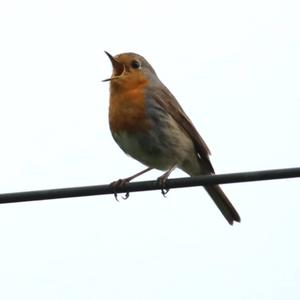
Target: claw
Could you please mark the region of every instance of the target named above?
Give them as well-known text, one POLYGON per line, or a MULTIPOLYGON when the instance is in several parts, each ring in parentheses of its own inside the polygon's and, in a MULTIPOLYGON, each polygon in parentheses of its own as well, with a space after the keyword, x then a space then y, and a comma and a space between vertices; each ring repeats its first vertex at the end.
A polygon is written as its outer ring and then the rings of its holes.
POLYGON ((168 178, 172 171, 176 168, 176 164, 174 165, 165 173, 157 179, 158 184, 161 186, 161 192, 164 197, 166 197, 167 193, 169 192, 169 188, 165 188, 165 185, 168 178))
POLYGON ((170 189, 168 189, 162 188, 161 191, 162 195, 166 198, 168 196, 166 196, 170 189))
POLYGON ((123 195, 122 198, 123 200, 127 200, 129 198, 130 194, 128 191, 127 191, 124 197, 123 195))
POLYGON ((166 197, 167 193, 169 192, 169 188, 165 188, 165 183, 166 185, 167 178, 164 177, 166 176, 162 176, 158 178, 157 181, 158 183, 161 187, 161 192, 164 197, 166 197))
MULTIPOLYGON (((120 202, 118 198, 118 194, 115 190, 118 188, 123 187, 127 186, 126 185, 129 181, 126 179, 120 179, 116 181, 115 181, 110 184, 114 189, 114 196, 116 201, 120 202)), ((127 191, 125 195, 126 196, 121 196, 123 200, 125 200, 129 198, 129 192, 127 191)))
POLYGON ((114 197, 117 202, 120 202, 118 198, 118 195, 115 191, 114 193, 114 197))
MULTIPOLYGON (((116 191, 116 189, 120 188, 120 187, 124 188, 126 185, 128 183, 133 179, 151 170, 153 168, 149 167, 148 168, 134 175, 124 179, 118 179, 118 180, 111 183, 110 185, 114 190, 114 196, 117 202, 118 201, 119 203, 118 195, 116 191)), ((122 199, 125 200, 129 198, 129 196, 130 196, 128 191, 127 190, 125 196, 122 196, 122 199)))

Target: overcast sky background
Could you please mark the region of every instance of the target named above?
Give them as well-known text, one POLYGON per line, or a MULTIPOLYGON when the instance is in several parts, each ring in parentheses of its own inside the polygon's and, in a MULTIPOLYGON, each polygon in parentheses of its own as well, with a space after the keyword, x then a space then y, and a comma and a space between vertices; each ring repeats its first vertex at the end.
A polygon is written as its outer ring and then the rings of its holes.
MULTIPOLYGON (((0 193, 53 188, 105 184, 139 171, 144 167, 122 153, 111 137, 108 125, 108 84, 100 81, 111 75, 111 65, 103 50, 115 54, 130 51, 143 55, 153 66, 161 79, 175 95, 211 149, 213 163, 217 173, 223 173, 300 166, 299 114, 300 110, 300 4, 298 0, 210 1, 29 1, 0 0, 0 193)), ((138 299, 192 299, 272 300, 300 298, 300 254, 299 232, 300 188, 299 179, 227 185, 223 187, 241 215, 242 223, 230 227, 202 188, 171 190, 165 200, 159 192, 132 193, 128 200, 117 203, 111 195, 4 205, 0 205, 0 298, 4 300, 28 299, 35 300, 138 299)), ((139 179, 155 179, 162 173, 153 171, 139 179)), ((171 177, 186 176, 181 171, 175 171, 171 177)))

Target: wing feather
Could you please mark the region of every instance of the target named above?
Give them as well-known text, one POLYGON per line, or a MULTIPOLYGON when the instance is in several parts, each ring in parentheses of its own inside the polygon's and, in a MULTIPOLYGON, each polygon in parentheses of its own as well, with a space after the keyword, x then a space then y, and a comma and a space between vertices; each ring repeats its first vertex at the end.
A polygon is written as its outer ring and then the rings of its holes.
POLYGON ((214 173, 214 170, 209 158, 210 151, 207 145, 196 129, 192 122, 186 114, 176 99, 170 91, 162 83, 154 89, 149 89, 147 92, 146 98, 155 101, 167 112, 171 115, 192 140, 194 144, 196 150, 199 157, 205 164, 209 172, 214 173))

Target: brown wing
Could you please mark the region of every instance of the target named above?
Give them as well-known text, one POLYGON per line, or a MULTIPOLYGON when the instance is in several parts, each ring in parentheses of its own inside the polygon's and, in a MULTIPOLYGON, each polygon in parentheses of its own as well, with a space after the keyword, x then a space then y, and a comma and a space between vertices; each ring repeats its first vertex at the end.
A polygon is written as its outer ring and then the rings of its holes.
POLYGON ((155 101, 176 120, 178 124, 182 127, 192 140, 199 157, 206 165, 208 171, 214 174, 214 170, 209 158, 210 152, 208 147, 194 126, 192 122, 186 114, 176 99, 168 89, 162 83, 159 87, 151 90, 156 90, 152 93, 147 93, 147 97, 151 98, 155 101))

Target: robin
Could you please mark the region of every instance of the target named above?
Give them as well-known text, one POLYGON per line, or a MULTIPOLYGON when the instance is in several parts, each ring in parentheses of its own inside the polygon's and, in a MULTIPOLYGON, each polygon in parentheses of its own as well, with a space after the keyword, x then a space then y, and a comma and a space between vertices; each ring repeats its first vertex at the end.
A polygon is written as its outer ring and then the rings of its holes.
MULTIPOLYGON (((124 53, 114 56, 105 51, 112 64, 113 70, 112 77, 103 81, 110 81, 109 125, 113 138, 124 152, 148 167, 148 168, 132 176, 115 182, 115 186, 127 183, 138 176, 147 172, 154 168, 166 171, 158 180, 163 184, 174 169, 179 168, 191 176, 195 176, 207 174, 214 174, 214 170, 209 158, 210 152, 209 148, 201 137, 191 121, 173 95, 159 79, 152 67, 143 56, 133 53, 124 53)), ((218 185, 204 187, 231 226, 234 221, 240 222, 240 216, 225 194, 218 185)))

